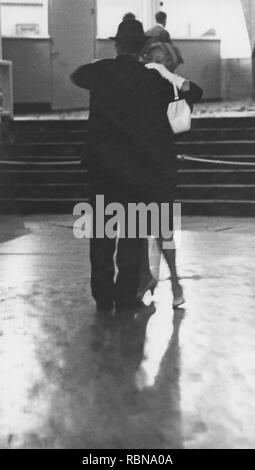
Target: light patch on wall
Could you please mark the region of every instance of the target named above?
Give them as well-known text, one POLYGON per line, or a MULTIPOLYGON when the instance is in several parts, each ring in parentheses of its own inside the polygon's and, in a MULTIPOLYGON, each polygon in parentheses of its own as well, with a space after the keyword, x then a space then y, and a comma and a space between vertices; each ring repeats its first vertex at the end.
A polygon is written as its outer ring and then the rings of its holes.
POLYGON ((142 14, 142 1, 132 0, 97 0, 97 10, 98 16, 97 21, 98 29, 97 33, 98 37, 102 38, 106 38, 114 35, 117 31, 118 26, 121 21, 124 14, 128 12, 133 12, 140 21, 144 20, 143 19, 142 14))
POLYGON ((121 21, 125 13, 130 12, 134 13, 137 19, 143 22, 144 29, 146 30, 151 27, 154 20, 154 12, 159 9, 158 0, 97 0, 97 38, 106 38, 115 34, 117 31, 118 26, 121 21))
POLYGON ((218 37, 219 33, 219 0, 169 0, 164 2, 162 9, 168 14, 167 28, 173 38, 198 38, 203 36, 212 37, 218 37))
POLYGON ((221 21, 221 57, 225 59, 230 59, 247 58, 251 57, 251 50, 248 31, 246 24, 244 13, 241 2, 241 0, 222 0, 220 5, 221 11, 220 17, 221 21))
POLYGON ((39 37, 37 36, 48 37, 48 0, 0 0, 1 18, 1 31, 3 37, 39 37))

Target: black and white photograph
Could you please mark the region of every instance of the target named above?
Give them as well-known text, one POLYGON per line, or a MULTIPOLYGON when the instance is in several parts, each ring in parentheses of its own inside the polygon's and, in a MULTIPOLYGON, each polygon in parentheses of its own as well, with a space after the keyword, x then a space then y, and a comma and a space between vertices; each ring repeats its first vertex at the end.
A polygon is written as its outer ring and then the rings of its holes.
MULTIPOLYGON (((88 466, 118 468, 124 465, 174 465, 188 451, 255 450, 255 56, 255 0, 0 0, 0 462, 23 450, 24 464, 33 453, 27 451, 60 451, 69 468, 88 466)), ((205 453, 191 453, 187 464, 197 465, 193 457, 205 453)), ((54 462, 45 452, 45 466, 54 462)), ((204 455, 204 466, 210 462, 204 455)))

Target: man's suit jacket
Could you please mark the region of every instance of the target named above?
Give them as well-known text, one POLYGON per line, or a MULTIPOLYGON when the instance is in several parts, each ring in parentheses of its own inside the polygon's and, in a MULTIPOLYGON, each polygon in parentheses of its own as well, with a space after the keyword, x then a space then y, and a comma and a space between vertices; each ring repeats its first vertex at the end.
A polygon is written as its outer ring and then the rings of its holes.
MULTIPOLYGON (((89 151, 86 162, 93 188, 97 194, 106 194, 118 200, 123 199, 127 201, 167 201, 172 199, 177 180, 177 172, 176 153, 174 137, 167 118, 167 110, 169 102, 174 100, 173 86, 155 70, 148 70, 145 66, 130 55, 120 55, 115 59, 107 59, 79 67, 71 76, 72 81, 77 85, 91 91, 89 126, 89 151)), ((202 92, 200 88, 192 84, 190 93, 186 97, 192 101, 200 100, 202 92)))

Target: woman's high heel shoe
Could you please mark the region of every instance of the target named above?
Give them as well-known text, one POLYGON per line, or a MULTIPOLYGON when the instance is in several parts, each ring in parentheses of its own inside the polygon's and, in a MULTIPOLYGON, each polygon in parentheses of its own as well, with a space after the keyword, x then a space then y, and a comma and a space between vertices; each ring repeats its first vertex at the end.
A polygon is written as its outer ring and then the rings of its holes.
POLYGON ((185 300, 182 287, 180 285, 180 295, 176 296, 174 296, 173 305, 173 309, 176 309, 185 303, 185 300))
POLYGON ((152 277, 148 283, 142 288, 138 291, 137 296, 137 300, 141 301, 146 293, 146 292, 150 291, 152 296, 154 295, 154 292, 156 288, 158 283, 154 277, 152 277))

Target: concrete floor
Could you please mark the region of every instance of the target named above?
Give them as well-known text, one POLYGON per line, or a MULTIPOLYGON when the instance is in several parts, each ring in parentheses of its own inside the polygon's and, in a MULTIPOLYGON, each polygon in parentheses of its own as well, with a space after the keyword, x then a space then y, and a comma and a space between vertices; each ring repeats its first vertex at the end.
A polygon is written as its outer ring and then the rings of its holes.
MULTIPOLYGON (((95 322, 95 308, 89 293, 88 241, 77 241, 72 235, 72 217, 62 216, 1 217, 0 250, 0 448, 61 448, 104 449, 133 448, 185 448, 189 449, 218 448, 255 448, 255 243, 254 220, 223 218, 184 218, 183 223, 182 244, 179 251, 178 262, 187 301, 185 310, 179 310, 173 317, 169 280, 161 281, 156 296, 156 313, 150 317, 104 327, 95 322)), ((167 276, 164 264, 161 271, 162 280, 167 276)))

